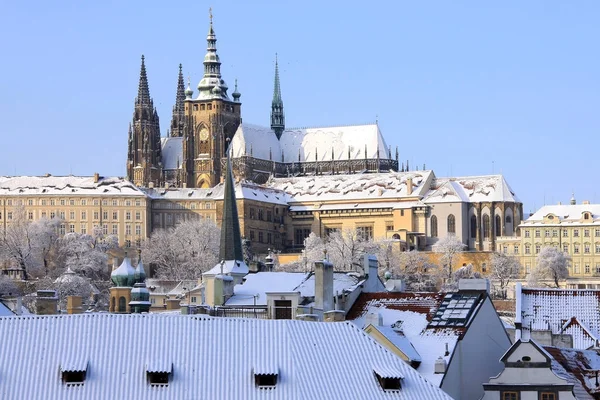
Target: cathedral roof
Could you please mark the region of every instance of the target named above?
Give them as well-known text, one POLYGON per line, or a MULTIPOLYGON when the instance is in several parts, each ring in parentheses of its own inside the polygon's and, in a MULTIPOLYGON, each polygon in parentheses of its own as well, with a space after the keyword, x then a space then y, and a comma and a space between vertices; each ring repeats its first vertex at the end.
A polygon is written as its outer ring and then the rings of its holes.
POLYGON ((271 153, 273 161, 282 161, 282 154, 284 162, 298 162, 299 156, 301 162, 314 161, 326 161, 337 160, 376 158, 379 151, 379 158, 388 159, 388 148, 377 124, 329 127, 302 128, 285 130, 278 141, 274 131, 267 127, 241 123, 232 141, 233 158, 252 154, 256 158, 269 160, 271 153))
POLYGON ((162 156, 162 162, 164 170, 174 170, 181 167, 183 156, 183 137, 165 137, 161 138, 162 156))
POLYGON ((433 184, 431 189, 423 201, 429 203, 457 202, 510 202, 521 203, 513 190, 510 188, 503 175, 488 175, 486 176, 473 176, 461 177, 437 178, 433 184))

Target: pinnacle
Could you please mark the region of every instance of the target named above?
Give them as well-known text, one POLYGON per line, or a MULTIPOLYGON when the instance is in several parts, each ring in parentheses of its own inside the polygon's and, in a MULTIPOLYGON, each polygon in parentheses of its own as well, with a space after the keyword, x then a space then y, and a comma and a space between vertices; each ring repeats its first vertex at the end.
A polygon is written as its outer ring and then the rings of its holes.
POLYGON ((243 260, 243 255, 241 243, 241 236, 236 201, 230 157, 228 155, 227 162, 227 168, 225 174, 224 203, 222 218, 219 260, 243 260))
POLYGON ((150 102, 150 98, 148 81, 147 76, 145 65, 145 58, 143 54, 141 57, 141 66, 139 83, 138 92, 138 102, 145 104, 150 102))

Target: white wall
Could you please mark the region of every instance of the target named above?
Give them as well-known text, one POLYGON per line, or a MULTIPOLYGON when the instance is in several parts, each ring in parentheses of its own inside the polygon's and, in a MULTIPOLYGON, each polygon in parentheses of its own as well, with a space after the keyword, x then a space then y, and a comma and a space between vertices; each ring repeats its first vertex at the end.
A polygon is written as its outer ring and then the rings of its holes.
POLYGON ((489 298, 486 298, 464 337, 458 342, 448 367, 448 371, 442 381, 441 388, 455 399, 479 399, 484 395, 483 384, 489 382, 490 377, 498 375, 505 366, 499 361, 511 345, 509 338, 489 298))

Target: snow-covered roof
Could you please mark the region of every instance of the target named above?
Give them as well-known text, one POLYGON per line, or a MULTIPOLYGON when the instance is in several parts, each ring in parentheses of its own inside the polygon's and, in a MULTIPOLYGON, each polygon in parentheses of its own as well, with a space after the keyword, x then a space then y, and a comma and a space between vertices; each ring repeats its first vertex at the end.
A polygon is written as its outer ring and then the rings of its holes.
POLYGON ((291 205, 295 202, 314 202, 335 200, 341 203, 356 200, 370 200, 378 203, 390 199, 396 199, 404 197, 419 197, 424 195, 429 189, 430 182, 433 177, 433 171, 415 171, 413 172, 394 172, 313 176, 307 176, 271 179, 268 184, 271 188, 286 192, 289 196, 288 201, 291 205), (407 182, 412 179, 413 190, 410 196, 407 191, 407 182))
POLYGON ((517 318, 521 316, 522 330, 522 339, 529 340, 529 329, 536 330, 549 330, 556 334, 561 333, 573 334, 573 347, 577 349, 584 349, 598 345, 596 338, 600 337, 600 290, 550 289, 539 289, 521 288, 521 295, 516 297, 516 306, 517 318))
POLYGON ((405 335, 401 332, 394 329, 390 327, 380 326, 372 326, 376 329, 401 351, 412 361, 420 362, 422 361, 421 357, 405 335))
POLYGON ((556 224, 563 223, 578 223, 583 217, 584 212, 592 213, 590 219, 585 221, 586 223, 593 224, 600 224, 600 204, 578 204, 570 205, 545 205, 538 210, 525 221, 522 223, 528 225, 541 223, 547 216, 552 215, 556 224))
POLYGON ((285 130, 279 140, 270 128, 251 124, 241 123, 232 141, 232 157, 236 158, 251 154, 256 158, 281 162, 303 162, 322 161, 376 158, 379 151, 379 158, 384 159, 389 158, 389 150, 377 124, 329 127, 302 128, 285 130))
MULTIPOLYGON (((224 185, 221 183, 212 188, 171 188, 167 189, 163 188, 146 188, 142 189, 151 199, 156 200, 160 199, 175 200, 222 200, 224 192, 224 185)), ((259 201, 282 205, 287 205, 287 195, 280 190, 266 187, 247 182, 235 184, 236 199, 246 199, 259 201)))
MULTIPOLYGON (((333 295, 341 294, 345 291, 353 291, 361 281, 357 277, 341 272, 334 272, 333 277, 333 295)), ((295 288, 295 291, 299 291, 301 293, 301 297, 306 298, 315 298, 315 275, 311 274, 305 281, 295 288)))
POLYGON ((71 176, 16 176, 12 177, 0 176, 0 195, 41 195, 80 196, 84 195, 103 196, 125 195, 142 196, 145 194, 130 182, 125 179, 116 177, 100 177, 96 183, 93 176, 88 177, 84 176, 71 176))
POLYGON ((228 318, 214 318, 196 315, 124 314, 84 314, 78 315, 16 317, 0 317, 0 373, 3 383, 0 387, 0 397, 7 399, 119 398, 150 399, 190 398, 197 399, 222 398, 225 394, 231 398, 264 399, 284 398, 295 399, 335 398, 340 399, 385 399, 390 398, 431 399, 449 399, 448 395, 427 381, 416 371, 349 322, 321 323, 290 320, 271 320, 228 318), (400 393, 385 392, 381 388, 373 371, 385 371, 402 377, 400 393), (60 373, 62 366, 86 368, 84 384, 64 385, 60 373), (276 367, 278 375, 275 388, 269 389, 255 385, 254 368, 271 371, 276 367), (168 386, 154 386, 147 381, 148 370, 170 371, 168 386))
POLYGON ((183 137, 167 137, 165 138, 161 138, 161 149, 162 161, 163 169, 168 170, 174 170, 181 167, 183 159, 183 137))
POLYGON ((219 262, 211 269, 203 273, 203 276, 213 276, 235 274, 240 275, 244 275, 248 274, 249 270, 247 264, 242 260, 224 260, 223 263, 219 262))
POLYGON ((510 188, 503 175, 489 175, 487 176, 472 176, 462 177, 436 178, 427 194, 423 200, 426 203, 463 202, 510 202, 521 203, 513 190, 510 188))
POLYGON ((439 386, 445 374, 435 374, 434 369, 436 360, 441 357, 449 362, 461 334, 459 329, 428 328, 429 321, 440 305, 444 295, 439 293, 404 293, 362 293, 348 314, 347 318, 352 320, 358 327, 365 328, 367 313, 373 313, 382 315, 383 327, 391 327, 401 332, 409 341, 421 358, 421 363, 416 370, 430 381, 439 386), (446 355, 446 345, 448 350, 446 355))
POLYGON ((573 392, 577 399, 592 399, 600 393, 600 389, 596 384, 596 374, 600 369, 600 356, 596 350, 581 350, 551 347, 544 347, 544 350, 548 352, 552 358, 551 367, 552 371, 561 378, 566 379, 569 383, 574 385, 573 392))
POLYGON ((239 284, 234 287, 234 294, 226 303, 227 306, 234 305, 267 305, 266 292, 293 292, 307 277, 307 273, 283 272, 258 272, 256 273, 251 273, 245 276, 242 284, 239 284))

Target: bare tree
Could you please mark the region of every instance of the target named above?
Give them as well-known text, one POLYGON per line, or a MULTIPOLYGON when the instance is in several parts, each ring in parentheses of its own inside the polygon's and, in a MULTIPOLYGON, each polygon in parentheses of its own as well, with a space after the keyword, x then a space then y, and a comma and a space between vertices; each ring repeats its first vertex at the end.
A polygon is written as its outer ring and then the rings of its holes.
POLYGON ((367 253, 374 253, 378 246, 370 239, 363 236, 356 230, 346 229, 342 231, 336 231, 330 234, 326 240, 325 245, 327 252, 327 256, 332 263, 335 269, 346 271, 358 271, 362 272, 362 256, 367 253))
POLYGON ((503 253, 493 253, 491 260, 491 276, 492 280, 498 283, 501 295, 504 299, 506 296, 506 289, 511 281, 519 277, 520 264, 517 258, 503 253))
POLYGON ((440 263, 442 267, 439 271, 441 279, 445 281, 452 281, 453 277, 453 264, 458 254, 464 250, 465 246, 455 235, 449 235, 437 242, 433 247, 433 251, 440 254, 440 263))
POLYGON ((79 275, 95 280, 107 280, 109 272, 108 267, 108 256, 107 252, 118 247, 118 242, 115 236, 104 236, 101 231, 94 230, 93 235, 74 233, 67 233, 61 240, 61 253, 65 260, 64 266, 71 269, 79 275))
POLYGON ((568 269, 571 260, 569 256, 556 247, 550 246, 543 246, 537 258, 537 264, 528 277, 528 285, 534 287, 539 285, 541 280, 550 280, 556 288, 560 287, 559 281, 566 279, 569 275, 568 269))
POLYGON ((158 277, 178 280, 189 279, 196 279, 205 271, 213 267, 218 261, 220 230, 211 219, 200 219, 185 221, 167 230, 159 230, 154 232, 150 238, 145 242, 142 257, 145 263, 154 265, 158 277))

